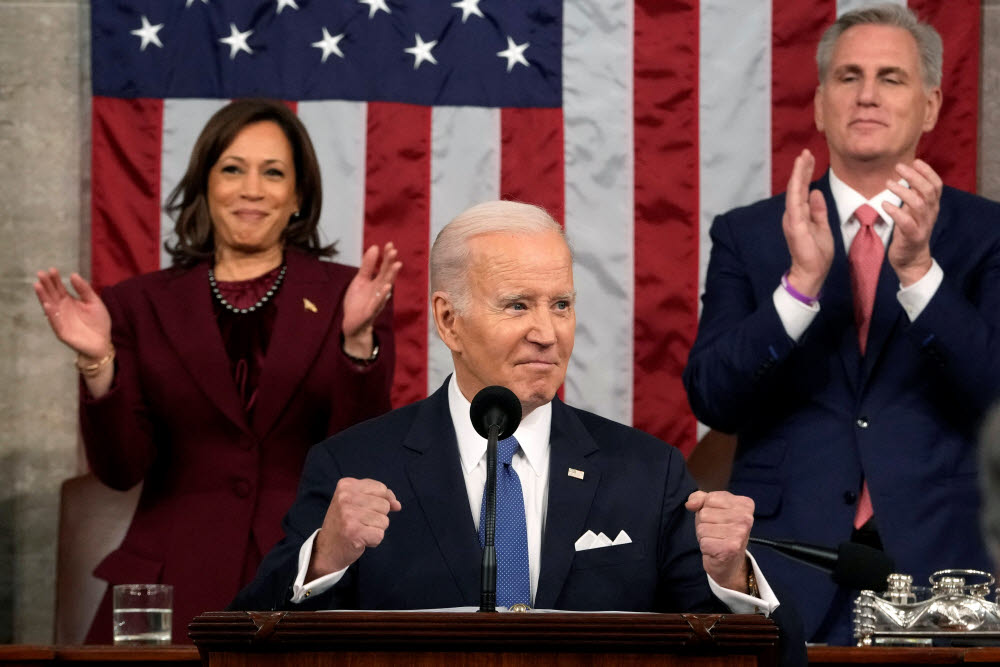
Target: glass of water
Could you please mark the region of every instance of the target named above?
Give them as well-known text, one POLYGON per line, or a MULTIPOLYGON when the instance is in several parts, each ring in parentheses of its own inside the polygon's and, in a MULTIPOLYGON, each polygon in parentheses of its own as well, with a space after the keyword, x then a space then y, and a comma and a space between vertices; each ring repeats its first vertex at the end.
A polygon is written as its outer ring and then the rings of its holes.
POLYGON ((173 590, 171 585, 155 584, 128 584, 113 586, 113 636, 115 645, 141 645, 152 646, 169 644, 171 640, 173 590))

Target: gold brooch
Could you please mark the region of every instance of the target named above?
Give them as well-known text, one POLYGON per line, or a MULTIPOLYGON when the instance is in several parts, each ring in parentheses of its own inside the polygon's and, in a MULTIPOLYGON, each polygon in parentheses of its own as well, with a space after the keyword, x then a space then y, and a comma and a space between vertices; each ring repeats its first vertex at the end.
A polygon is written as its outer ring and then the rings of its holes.
POLYGON ((303 305, 305 310, 315 313, 318 313, 318 309, 315 304, 308 299, 303 297, 303 305))

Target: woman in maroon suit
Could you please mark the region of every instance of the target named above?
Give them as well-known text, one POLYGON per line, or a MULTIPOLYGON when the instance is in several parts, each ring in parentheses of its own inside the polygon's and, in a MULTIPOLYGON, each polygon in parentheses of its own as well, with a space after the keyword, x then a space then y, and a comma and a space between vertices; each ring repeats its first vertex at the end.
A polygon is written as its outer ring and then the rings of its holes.
MULTIPOLYGON (((55 269, 39 273, 35 290, 55 335, 75 351, 82 380, 81 419, 88 461, 95 474, 109 486, 122 490, 145 482, 138 507, 123 543, 98 566, 94 574, 112 584, 161 582, 174 585, 173 641, 186 641, 186 626, 202 611, 222 609, 253 575, 260 560, 281 537, 281 519, 293 500, 307 448, 330 434, 389 409, 394 355, 389 297, 401 264, 391 243, 365 251, 359 270, 319 259, 335 251, 320 244, 317 228, 322 199, 318 163, 304 126, 283 104, 258 99, 231 102, 211 118, 197 141, 186 173, 166 206, 176 219, 171 268, 121 282, 98 295, 79 274, 69 279, 78 296, 68 293, 55 269)), ((86 641, 111 642, 110 586, 86 641)))

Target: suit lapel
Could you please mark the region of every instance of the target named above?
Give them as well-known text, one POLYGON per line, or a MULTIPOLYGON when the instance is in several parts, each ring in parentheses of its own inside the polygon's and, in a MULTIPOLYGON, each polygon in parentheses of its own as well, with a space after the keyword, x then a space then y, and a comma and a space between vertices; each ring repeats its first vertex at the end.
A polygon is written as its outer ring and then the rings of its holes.
POLYGON ((208 264, 202 263, 189 270, 180 273, 148 288, 148 297, 165 335, 176 351, 181 364, 207 397, 233 422, 249 432, 245 414, 230 371, 228 358, 214 314, 208 280, 208 264))
POLYGON ((851 385, 852 391, 856 393, 860 382, 858 368, 861 361, 860 350, 857 343, 857 330, 854 323, 853 306, 853 294, 851 285, 849 264, 841 230, 839 213, 829 185, 829 177, 828 172, 815 184, 823 194, 827 205, 828 219, 834 243, 834 258, 823 288, 824 294, 821 304, 820 316, 831 335, 831 340, 838 341, 839 355, 844 368, 844 373, 851 385))
POLYGON ((406 467, 408 478, 429 525, 431 533, 464 600, 478 601, 480 588, 480 566, 482 555, 474 522, 469 509, 469 500, 462 471, 457 441, 448 404, 448 386, 450 378, 423 404, 403 444, 405 448, 418 454, 406 467))
POLYGON ((257 393, 257 404, 253 412, 252 424, 254 432, 263 437, 270 431, 295 392, 309 373, 309 367, 328 336, 337 336, 339 327, 332 327, 342 294, 334 285, 321 265, 299 251, 289 248, 286 252, 287 275, 276 300, 278 311, 261 372, 257 393))
POLYGON ((586 522, 602 474, 598 461, 592 455, 599 451, 597 444, 570 408, 555 397, 553 401, 548 500, 541 556, 541 567, 535 601, 536 608, 552 608, 566 581, 575 552, 574 543, 586 531, 586 522), (568 474, 570 468, 583 472, 583 479, 568 474))

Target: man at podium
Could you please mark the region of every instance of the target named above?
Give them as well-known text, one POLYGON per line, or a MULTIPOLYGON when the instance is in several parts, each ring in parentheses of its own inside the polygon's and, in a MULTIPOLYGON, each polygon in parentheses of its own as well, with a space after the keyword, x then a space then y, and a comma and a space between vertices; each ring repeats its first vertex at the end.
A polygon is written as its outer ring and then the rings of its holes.
MULTIPOLYGON (((540 207, 497 200, 477 205, 460 214, 440 232, 431 251, 432 310, 437 332, 452 353, 455 371, 432 396, 347 430, 312 448, 306 461, 296 501, 284 520, 285 537, 265 558, 254 581, 232 602, 231 609, 425 609, 479 606, 487 444, 470 423, 470 402, 485 386, 509 387, 520 401, 522 419, 512 437, 500 442, 497 469, 497 603, 563 610, 765 613, 788 617, 746 549, 753 520, 753 501, 724 492, 698 492, 678 450, 645 433, 564 404, 558 397, 575 340, 575 298, 572 253, 561 227, 540 207)), ((804 645, 794 645, 804 662, 804 645)))

